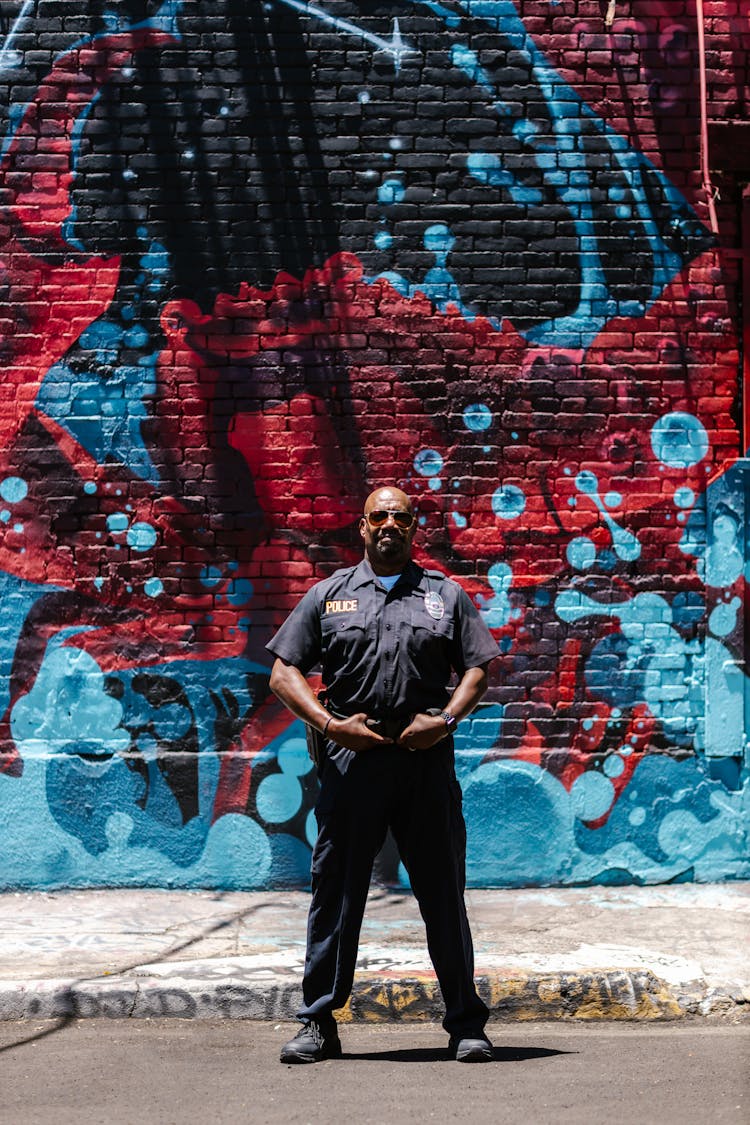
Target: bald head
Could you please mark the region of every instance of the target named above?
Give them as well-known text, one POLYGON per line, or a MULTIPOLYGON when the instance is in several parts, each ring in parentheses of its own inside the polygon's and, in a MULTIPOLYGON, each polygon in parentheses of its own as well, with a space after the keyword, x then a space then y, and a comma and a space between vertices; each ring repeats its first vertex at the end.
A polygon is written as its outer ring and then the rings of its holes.
POLYGON ((376 509, 384 509, 403 510, 413 513, 412 503, 408 496, 400 489, 390 486, 384 486, 373 491, 365 501, 364 510, 365 515, 376 509))
POLYGON ((365 545, 365 554, 375 573, 384 576, 401 573, 410 560, 412 543, 416 529, 416 522, 411 501, 402 490, 391 486, 384 486, 373 491, 367 498, 359 527, 360 533, 365 545))

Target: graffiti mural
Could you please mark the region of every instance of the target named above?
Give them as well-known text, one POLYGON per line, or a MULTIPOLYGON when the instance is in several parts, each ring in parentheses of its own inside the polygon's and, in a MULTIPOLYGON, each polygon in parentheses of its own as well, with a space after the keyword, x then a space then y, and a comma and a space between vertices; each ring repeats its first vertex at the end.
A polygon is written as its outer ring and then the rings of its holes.
MULTIPOLYGON (((508 0, 272 0, 258 5, 198 0, 67 5, 64 18, 39 3, 4 4, 0 69, 8 77, 0 183, 2 287, 0 509, 0 797, 5 811, 2 886, 133 885, 244 887, 304 885, 308 879, 316 784, 301 728, 269 694, 266 641, 311 582, 360 557, 357 523, 365 495, 389 481, 416 497, 419 561, 453 574, 474 600, 499 643, 490 695, 456 738, 469 838, 468 878, 476 885, 645 882, 749 876, 750 795, 744 717, 745 476, 736 419, 740 357, 736 310, 689 155, 698 143, 698 108, 676 101, 673 84, 697 87, 693 4, 636 3, 607 30, 597 4, 508 0), (32 50, 42 25, 59 50, 32 50)), ((384 878, 406 881, 396 858, 383 858, 384 878)))

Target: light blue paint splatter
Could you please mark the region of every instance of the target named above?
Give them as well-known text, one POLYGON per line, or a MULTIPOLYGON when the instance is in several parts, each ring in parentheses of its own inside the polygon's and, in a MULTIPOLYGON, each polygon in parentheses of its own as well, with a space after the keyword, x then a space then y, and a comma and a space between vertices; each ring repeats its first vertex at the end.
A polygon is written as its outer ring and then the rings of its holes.
POLYGON ((739 525, 738 519, 727 512, 716 514, 712 522, 711 541, 703 559, 698 562, 698 570, 707 586, 718 588, 724 588, 732 586, 742 574, 744 560, 738 545, 739 525))
POLYGON ((415 456, 413 464, 416 471, 421 475, 427 477, 431 477, 438 474, 442 471, 444 463, 442 455, 437 450, 431 449, 423 449, 415 456))
POLYGON ((389 233, 385 231, 379 231, 375 234, 374 243, 378 249, 383 250, 391 246, 393 241, 393 236, 389 233))
POLYGON ((493 153, 472 153, 467 159, 467 170, 471 176, 483 184, 507 190, 513 201, 519 205, 533 205, 542 203, 542 194, 539 189, 524 184, 519 181, 514 173, 502 167, 500 157, 493 153))
POLYGON ((277 756, 278 764, 283 774, 287 774, 296 777, 304 776, 309 773, 313 765, 308 753, 306 740, 302 738, 288 738, 280 745, 277 756))
POLYGON ((143 348, 149 341, 149 334, 145 327, 141 325, 133 325, 123 336, 123 343, 130 348, 143 348))
POLYGON ((609 508, 618 508, 622 503, 622 496, 619 492, 611 491, 604 496, 604 503, 609 508))
POLYGON ((738 612, 742 603, 740 597, 735 597, 728 603, 720 603, 715 606, 709 618, 709 629, 716 637, 724 637, 730 634, 736 626, 738 612))
POLYGON ((615 778, 619 776, 623 773, 625 766, 622 757, 616 754, 611 754, 606 757, 603 764, 603 770, 607 777, 611 778, 615 778))
MULTIPOLYGON (((571 622, 591 616, 619 619, 621 632, 627 643, 619 658, 620 675, 615 676, 609 663, 605 681, 600 684, 597 678, 596 697, 612 699, 614 692, 623 692, 623 700, 629 707, 639 701, 645 702, 651 712, 662 724, 666 733, 679 745, 691 741, 701 749, 697 721, 704 711, 701 656, 697 641, 685 641, 673 626, 670 604, 659 595, 645 593, 636 595, 632 600, 607 604, 595 601, 576 589, 560 592, 555 602, 555 609, 560 619, 571 622)), ((605 638, 595 649, 586 668, 587 681, 594 675, 598 650, 604 645, 608 659, 612 657, 612 638, 605 638)), ((621 710, 613 707, 612 719, 618 718, 621 710)))
POLYGON ((97 484, 93 481, 86 481, 83 486, 84 492, 89 495, 94 495, 97 490, 97 484))
POLYGON ((378 200, 382 205, 386 205, 398 203, 403 200, 405 193, 405 188, 402 182, 396 179, 388 179, 381 184, 378 190, 378 200))
POLYGON ((684 412, 673 412, 665 415, 655 423, 651 431, 651 443, 654 454, 662 463, 672 468, 686 468, 694 465, 705 459, 710 447, 707 431, 697 417, 684 412))
POLYGON ((241 606, 247 604, 251 599, 253 595, 253 584, 249 579, 241 578, 231 579, 228 585, 226 597, 228 602, 235 606, 241 606))
POLYGON ((212 588, 219 584, 222 580, 223 576, 221 571, 217 567, 210 565, 206 565, 202 570, 200 574, 200 581, 203 586, 207 588, 212 588))
POLYGON ((463 412, 463 419, 465 427, 472 432, 480 432, 485 431, 490 428, 493 418, 492 413, 486 405, 482 404, 473 404, 466 407, 463 412))
POLYGON ((158 577, 153 577, 144 582, 144 593, 148 596, 153 598, 157 597, 162 593, 164 589, 162 581, 158 577))
POLYGON ((313 847, 317 839, 318 831, 317 821, 315 815, 315 810, 311 809, 307 816, 305 824, 305 836, 310 845, 313 847))
POLYGON ((136 522, 129 529, 127 533, 127 543, 134 550, 141 552, 145 552, 151 549, 157 543, 157 534, 155 529, 149 524, 145 522, 136 522))
POLYGON ((269 823, 282 823, 290 819, 299 811, 302 801, 302 790, 296 776, 284 773, 267 775, 261 782, 256 793, 256 805, 259 815, 269 823))
POLYGON ((588 770, 575 779, 571 787, 570 793, 575 816, 582 821, 593 821, 604 815, 610 809, 614 796, 614 789, 610 780, 598 771, 588 770))
POLYGON ((108 530, 112 534, 119 534, 125 532, 128 527, 129 522, 128 517, 124 512, 117 512, 109 515, 106 522, 108 530))
POLYGON ((0 482, 0 496, 8 503, 12 504, 21 502, 27 496, 28 490, 28 485, 22 478, 15 476, 10 476, 0 482))
POLYGON ((48 645, 36 680, 30 692, 20 698, 13 708, 10 722, 13 737, 21 752, 54 754, 61 752, 67 746, 77 747, 85 743, 89 754, 109 755, 126 750, 130 743, 129 734, 120 726, 123 716, 122 705, 104 690, 104 674, 94 659, 83 650, 64 646, 62 633, 48 645))
POLYGON ((580 492, 590 497, 600 512, 610 532, 614 549, 618 557, 625 561, 636 561, 641 555, 641 545, 636 536, 615 522, 609 513, 598 493, 598 479, 594 473, 586 469, 578 473, 575 479, 576 486, 580 492))
POLYGON ((526 508, 526 498, 522 490, 516 486, 509 484, 501 486, 492 494, 492 508, 497 517, 504 520, 510 520, 518 518, 526 508))
POLYGON ((467 520, 465 516, 458 512, 451 512, 451 517, 454 524, 457 528, 462 529, 466 528, 467 524, 467 520))
POLYGON ((509 596, 513 576, 511 567, 504 563, 496 563, 491 565, 488 571, 487 579, 494 592, 492 598, 487 599, 480 607, 480 612, 488 628, 501 628, 509 622, 511 615, 511 607, 509 596))
POLYGON ((695 494, 693 490, 686 486, 681 486, 675 490, 673 499, 676 506, 682 509, 686 509, 691 508, 695 500, 695 494))
POLYGON ((569 563, 574 569, 581 570, 585 570, 591 567, 594 563, 596 559, 596 548, 593 542, 587 537, 577 537, 568 544, 566 551, 566 556, 569 563))

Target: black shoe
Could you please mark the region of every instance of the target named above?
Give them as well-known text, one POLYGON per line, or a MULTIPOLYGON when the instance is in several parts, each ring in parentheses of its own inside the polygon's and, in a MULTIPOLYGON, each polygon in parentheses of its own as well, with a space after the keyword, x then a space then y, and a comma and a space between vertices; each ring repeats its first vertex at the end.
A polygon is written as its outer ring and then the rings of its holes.
POLYGON ((304 1025, 296 1035, 282 1047, 279 1060, 283 1063, 313 1063, 327 1059, 342 1058, 342 1047, 335 1026, 330 1030, 324 1031, 321 1025, 313 1020, 304 1025))
POLYGON ((494 1057, 492 1044, 483 1033, 477 1036, 465 1037, 452 1036, 449 1045, 450 1057, 460 1062, 483 1062, 492 1061, 494 1057))

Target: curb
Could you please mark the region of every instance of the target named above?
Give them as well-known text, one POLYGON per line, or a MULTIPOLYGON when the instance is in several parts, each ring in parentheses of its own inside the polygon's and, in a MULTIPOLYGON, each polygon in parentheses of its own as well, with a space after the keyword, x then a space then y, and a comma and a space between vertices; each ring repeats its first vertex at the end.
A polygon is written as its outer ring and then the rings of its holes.
MULTIPOLYGON (((269 976, 257 984, 238 984, 230 978, 206 981, 174 977, 168 983, 157 977, 120 977, 0 982, 0 1020, 110 1018, 227 1019, 293 1021, 300 997, 299 984, 286 976, 269 976)), ((491 1021, 671 1021, 700 1017, 736 1023, 750 1019, 750 995, 743 989, 711 990, 697 980, 676 988, 646 969, 616 969, 605 971, 532 974, 513 972, 477 975, 477 989, 490 1010, 491 1021)), ((375 973, 359 973, 348 1005, 336 1014, 340 1022, 440 1022, 445 1012, 436 978, 427 974, 396 978, 375 973)))

